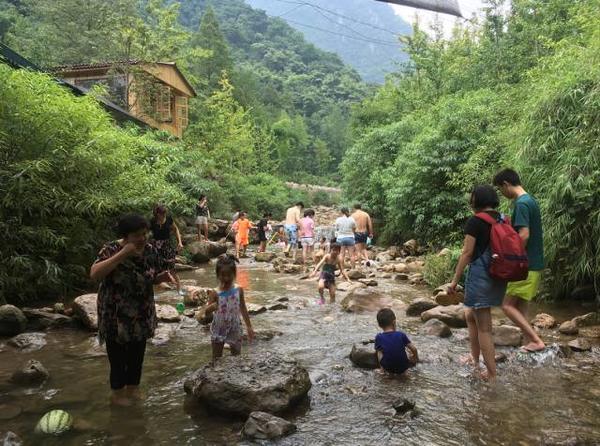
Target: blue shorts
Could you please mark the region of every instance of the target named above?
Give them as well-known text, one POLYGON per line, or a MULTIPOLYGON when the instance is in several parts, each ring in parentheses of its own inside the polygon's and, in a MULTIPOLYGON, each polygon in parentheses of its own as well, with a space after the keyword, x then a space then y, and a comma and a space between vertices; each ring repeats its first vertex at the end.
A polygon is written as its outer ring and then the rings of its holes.
POLYGON ((297 225, 293 224, 286 224, 285 227, 286 232, 288 237, 288 241, 289 243, 292 247, 296 247, 297 245, 298 240, 297 225))
POLYGON ((346 237, 338 238, 337 237, 336 242, 342 246, 346 247, 350 247, 355 246, 355 240, 354 236, 350 237, 346 237))

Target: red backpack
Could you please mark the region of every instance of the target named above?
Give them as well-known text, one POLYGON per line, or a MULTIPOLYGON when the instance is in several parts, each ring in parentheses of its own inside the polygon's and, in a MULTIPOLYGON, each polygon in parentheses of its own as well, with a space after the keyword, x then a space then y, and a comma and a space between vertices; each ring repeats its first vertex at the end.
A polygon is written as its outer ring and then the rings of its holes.
POLYGON ((491 225, 490 238, 490 247, 492 258, 489 269, 489 273, 492 278, 509 282, 525 280, 528 276, 528 260, 526 251, 522 239, 512 226, 509 217, 503 216, 498 220, 486 213, 482 212, 474 215, 491 225))

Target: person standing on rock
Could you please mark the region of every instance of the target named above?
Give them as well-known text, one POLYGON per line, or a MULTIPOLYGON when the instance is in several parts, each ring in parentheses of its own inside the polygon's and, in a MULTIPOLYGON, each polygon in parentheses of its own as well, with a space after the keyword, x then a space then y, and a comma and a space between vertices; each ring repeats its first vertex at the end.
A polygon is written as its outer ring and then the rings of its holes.
POLYGON ((268 235, 271 230, 271 227, 269 223, 269 219, 271 218, 271 213, 266 212, 263 216, 263 218, 259 221, 257 229, 259 242, 259 247, 258 252, 265 252, 267 247, 268 235))
MULTIPOLYGON (((479 373, 479 359, 481 354, 487 369, 479 375, 484 379, 494 380, 496 376, 495 349, 492 333, 492 321, 491 308, 501 305, 506 290, 507 282, 494 279, 489 275, 489 268, 492 258, 490 247, 492 225, 474 214, 467 222, 465 228, 465 235, 462 252, 455 273, 448 292, 454 294, 467 265, 469 269, 465 284, 465 315, 468 328, 471 354, 467 360, 479 373)), ((499 198, 494 188, 489 185, 476 186, 472 193, 470 203, 475 213, 485 213, 495 219, 499 220, 503 217, 496 210, 499 204, 499 198)))
POLYGON ((208 222, 210 218, 210 211, 208 207, 208 200, 206 195, 202 194, 199 198, 198 202, 196 206, 196 219, 195 223, 197 228, 197 240, 201 242, 202 238, 201 231, 204 230, 204 237, 207 242, 209 239, 209 231, 208 222))
POLYGON ((245 301, 243 288, 235 284, 237 269, 236 265, 237 259, 230 255, 224 254, 219 257, 216 266, 216 273, 219 283, 219 287, 209 293, 209 302, 205 310, 205 314, 214 313, 213 321, 211 325, 211 339, 213 363, 222 356, 225 343, 229 345, 233 356, 241 354, 242 334, 241 318, 243 318, 247 329, 248 338, 250 342, 255 338, 245 301))
POLYGON ((497 174, 494 179, 494 184, 505 197, 513 201, 512 225, 519 234, 525 245, 527 253, 529 270, 528 276, 525 280, 516 282, 509 282, 505 298, 502 307, 507 317, 521 329, 525 343, 522 348, 527 352, 541 351, 545 348, 545 344, 530 324, 528 320, 528 304, 537 294, 541 281, 541 277, 544 266, 543 243, 543 233, 540 208, 536 200, 526 192, 521 183, 518 173, 511 169, 505 169, 497 174))
POLYGON ((147 339, 153 337, 157 324, 153 285, 168 280, 169 276, 166 267, 157 251, 147 240, 149 225, 144 217, 137 215, 129 215, 120 219, 117 230, 122 239, 105 244, 91 268, 90 275, 92 280, 100 281, 97 300, 98 312, 98 335, 101 343, 105 343, 110 366, 110 385, 113 392, 111 399, 115 405, 130 405, 133 397, 137 399, 147 339))
POLYGON ((306 264, 308 256, 310 255, 314 264, 315 260, 314 254, 315 234, 315 225, 314 220, 315 212, 311 209, 304 212, 304 217, 300 221, 299 225, 299 229, 300 239, 302 247, 303 263, 306 264))
POLYGON ((287 209, 286 213, 285 226, 284 225, 288 238, 288 244, 286 252, 286 256, 291 250, 294 259, 295 259, 298 246, 298 229, 302 211, 304 208, 304 204, 301 202, 297 202, 294 206, 287 209))
POLYGON ((356 224, 355 240, 356 246, 356 255, 360 263, 364 258, 366 266, 370 266, 370 260, 368 256, 367 245, 368 238, 373 238, 373 227, 371 218, 369 214, 362 210, 362 205, 358 203, 354 205, 354 211, 351 217, 355 220, 356 224))
POLYGON ((355 252, 355 233, 357 225, 354 219, 350 215, 349 209, 346 207, 342 207, 341 212, 342 216, 338 217, 335 223, 336 241, 341 247, 341 256, 342 264, 345 264, 346 258, 346 253, 348 253, 351 259, 351 267, 354 268, 356 259, 355 252))
POLYGON ((150 222, 150 227, 152 236, 151 241, 169 271, 171 282, 175 283, 177 288, 177 292, 181 294, 180 280, 175 270, 176 256, 183 248, 182 240, 180 232, 172 217, 168 214, 165 206, 159 205, 155 207, 152 220, 150 222), (173 234, 176 238, 177 242, 177 247, 173 246, 171 238, 173 234))

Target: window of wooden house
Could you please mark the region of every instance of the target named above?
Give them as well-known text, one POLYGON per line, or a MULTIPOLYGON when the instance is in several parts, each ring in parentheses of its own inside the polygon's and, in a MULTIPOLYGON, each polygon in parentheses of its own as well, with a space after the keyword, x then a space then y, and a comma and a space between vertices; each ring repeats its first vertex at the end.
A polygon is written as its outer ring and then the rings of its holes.
POLYGON ((176 96, 176 108, 177 124, 180 129, 185 129, 188 125, 188 98, 184 96, 176 96))
POLYGON ((159 87, 156 93, 156 97, 155 108, 154 110, 157 121, 162 122, 171 122, 173 118, 172 117, 172 96, 170 87, 164 85, 159 87))

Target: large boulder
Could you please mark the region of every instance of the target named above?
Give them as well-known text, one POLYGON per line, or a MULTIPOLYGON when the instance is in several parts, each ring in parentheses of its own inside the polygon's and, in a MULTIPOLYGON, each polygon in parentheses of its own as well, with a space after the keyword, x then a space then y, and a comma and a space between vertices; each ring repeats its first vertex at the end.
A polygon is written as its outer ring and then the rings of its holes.
POLYGON ((276 254, 272 252, 257 252, 255 255, 255 261, 258 262, 271 262, 276 256, 276 254))
POLYGON ((353 364, 358 367, 368 369, 375 369, 379 367, 377 358, 376 353, 373 348, 370 349, 353 345, 350 355, 350 359, 353 364))
POLYGON ((500 325, 492 328, 492 333, 495 345, 500 346, 511 346, 515 347, 521 345, 522 335, 521 331, 518 327, 510 325, 500 325))
POLYGON ((179 322, 181 319, 181 317, 177 311, 173 306, 165 304, 160 305, 158 304, 154 307, 156 307, 156 315, 158 320, 162 322, 170 323, 179 322))
POLYGON ((392 305, 392 297, 383 294, 375 289, 369 287, 369 288, 356 289, 348 293, 341 302, 341 306, 345 311, 352 312, 374 312, 384 308, 390 308, 392 305))
POLYGON ((464 302, 464 295, 462 292, 458 292, 450 293, 446 291, 441 291, 435 295, 435 300, 437 304, 445 306, 452 305, 456 305, 464 302))
POLYGON ((12 374, 10 381, 15 384, 25 386, 37 385, 42 383, 49 378, 49 372, 38 360, 29 360, 23 367, 12 374))
POLYGON ((408 306, 406 310, 406 316, 415 317, 420 316, 424 312, 436 307, 438 304, 432 300, 428 298, 417 298, 411 302, 408 306))
POLYGON ((265 440, 273 439, 288 435, 296 431, 297 427, 293 423, 265 412, 256 411, 251 413, 243 428, 242 433, 245 437, 250 439, 265 440))
POLYGON ((419 333, 424 335, 441 337, 442 338, 450 337, 452 333, 450 328, 443 322, 437 319, 430 319, 423 325, 419 329, 419 333))
POLYGON ((548 314, 544 313, 540 313, 535 316, 535 318, 531 321, 531 325, 537 328, 542 329, 550 329, 554 327, 557 323, 554 317, 548 314))
POLYGON ((366 278, 366 275, 362 270, 358 269, 352 269, 347 272, 348 277, 352 280, 357 280, 366 278))
POLYGON ((401 247, 394 245, 388 248, 387 252, 392 259, 395 259, 399 257, 402 257, 403 254, 402 249, 401 247))
POLYGON ((278 413, 290 408, 306 396, 311 387, 309 375, 306 369, 299 365, 297 361, 292 358, 280 354, 270 353, 248 354, 240 356, 228 356, 220 359, 214 366, 208 365, 200 369, 185 381, 184 388, 186 392, 208 406, 220 412, 246 416, 255 411, 263 411, 271 413, 278 413))
POLYGON ((559 332, 566 335, 577 335, 579 332, 579 328, 576 323, 572 320, 570 320, 563 322, 559 327, 559 332))
POLYGON ((26 317, 20 309, 12 305, 0 305, 0 336, 13 336, 23 332, 26 329, 27 321, 26 317))
POLYGON ((456 305, 444 306, 439 305, 431 309, 426 311, 421 314, 421 319, 425 322, 431 319, 437 319, 445 323, 451 327, 460 328, 466 328, 465 307, 461 304, 456 305))
POLYGON ((218 257, 218 256, 227 252, 227 245, 223 243, 210 242, 204 241, 196 241, 187 245, 187 249, 191 256, 191 260, 195 263, 206 263, 210 261, 210 259, 218 257))
POLYGON ((8 344, 17 349, 21 350, 25 352, 29 352, 39 350, 46 345, 45 333, 22 333, 8 340, 8 344))
POLYGON ((72 307, 74 315, 85 327, 92 331, 98 331, 97 295, 96 293, 92 293, 79 296, 73 302, 72 307))
POLYGON ((23 311, 28 321, 28 325, 29 329, 40 330, 58 327, 65 327, 71 325, 73 322, 72 318, 56 312, 52 312, 41 309, 24 308, 23 311))

